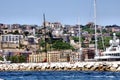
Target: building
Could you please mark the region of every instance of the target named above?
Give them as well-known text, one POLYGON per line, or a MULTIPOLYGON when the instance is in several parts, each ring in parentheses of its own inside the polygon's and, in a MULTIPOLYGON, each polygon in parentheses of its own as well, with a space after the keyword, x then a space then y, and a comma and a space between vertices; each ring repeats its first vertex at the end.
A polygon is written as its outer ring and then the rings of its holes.
POLYGON ((29 57, 29 61, 27 62, 33 63, 33 62, 37 63, 42 62, 46 62, 46 53, 42 52, 44 53, 34 54, 30 54, 29 57))
POLYGON ((48 51, 47 53, 43 52, 38 54, 33 54, 29 55, 29 61, 27 62, 37 62, 35 63, 42 62, 69 62, 70 60, 69 55, 71 51, 67 50, 69 51, 48 51), (47 54, 47 55, 46 56, 46 54, 47 54), (47 57, 47 58, 46 59, 46 57, 47 57))
POLYGON ((72 52, 70 55, 70 62, 74 62, 79 61, 79 52, 72 52))
POLYGON ((4 34, 6 35, 1 35, 0 38, 0 43, 1 41, 0 45, 1 43, 1 48, 18 48, 19 46, 20 40, 23 39, 23 35, 19 35, 9 34, 4 34))
POLYGON ((94 59, 95 54, 95 50, 92 48, 93 49, 89 48, 85 48, 84 50, 83 48, 83 55, 82 53, 83 61, 89 61, 94 59))
POLYGON ((11 34, 7 34, 5 35, 1 35, 1 42, 5 43, 3 42, 15 43, 19 43, 20 39, 24 38, 23 37, 23 35, 17 35, 11 34))
POLYGON ((47 62, 59 62, 60 60, 60 51, 51 51, 47 53, 47 62))
MULTIPOLYGON (((53 29, 54 28, 62 28, 62 24, 59 22, 55 22, 51 23, 53 22, 48 22, 46 21, 45 23, 46 27, 49 27, 53 29)), ((43 24, 44 26, 44 23, 43 24)))

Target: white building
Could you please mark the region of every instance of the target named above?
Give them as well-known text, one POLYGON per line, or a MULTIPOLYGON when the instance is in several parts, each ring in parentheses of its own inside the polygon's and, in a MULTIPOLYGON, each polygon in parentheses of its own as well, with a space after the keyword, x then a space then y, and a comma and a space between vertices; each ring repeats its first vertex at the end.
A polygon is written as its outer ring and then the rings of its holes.
POLYGON ((7 34, 5 35, 1 35, 1 40, 0 41, 4 43, 4 42, 15 43, 15 44, 19 43, 20 39, 24 38, 23 37, 23 35, 17 35, 11 34, 7 34))

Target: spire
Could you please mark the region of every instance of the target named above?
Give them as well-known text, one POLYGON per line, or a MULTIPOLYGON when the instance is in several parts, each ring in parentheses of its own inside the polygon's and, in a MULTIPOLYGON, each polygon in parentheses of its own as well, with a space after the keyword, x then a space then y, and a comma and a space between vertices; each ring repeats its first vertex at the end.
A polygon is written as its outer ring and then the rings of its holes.
POLYGON ((45 18, 45 14, 43 14, 43 18, 44 22, 43 21, 44 27, 44 35, 45 43, 45 47, 46 57, 45 61, 47 62, 47 50, 46 37, 46 26, 45 21, 46 23, 45 18))

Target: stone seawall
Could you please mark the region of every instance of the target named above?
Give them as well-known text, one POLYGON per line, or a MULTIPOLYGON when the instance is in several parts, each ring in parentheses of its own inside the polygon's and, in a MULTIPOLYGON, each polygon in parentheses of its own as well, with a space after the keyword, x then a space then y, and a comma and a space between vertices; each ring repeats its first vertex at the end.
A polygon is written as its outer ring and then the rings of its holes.
POLYGON ((18 63, 4 64, 0 64, 0 71, 52 71, 54 70, 59 71, 64 71, 64 70, 68 71, 66 70, 70 71, 74 70, 79 71, 119 71, 120 73, 120 63, 119 61, 117 62, 79 62, 71 63, 67 62, 51 63, 18 63))

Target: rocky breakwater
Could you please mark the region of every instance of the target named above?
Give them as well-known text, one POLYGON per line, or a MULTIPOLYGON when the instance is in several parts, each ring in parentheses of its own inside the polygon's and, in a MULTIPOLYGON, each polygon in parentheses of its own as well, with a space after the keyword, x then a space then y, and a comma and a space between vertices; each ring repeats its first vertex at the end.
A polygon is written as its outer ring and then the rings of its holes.
POLYGON ((51 63, 18 63, 4 64, 0 64, 0 71, 54 71, 52 70, 61 71, 65 71, 63 70, 70 71, 74 71, 72 70, 79 71, 119 71, 120 73, 120 63, 119 61, 117 62, 77 62, 73 63, 67 62, 51 63))

